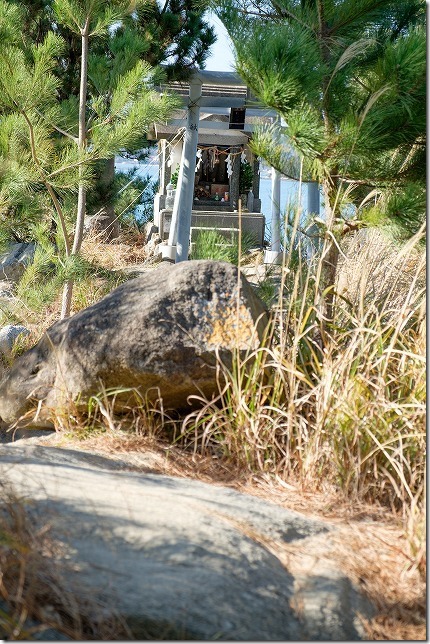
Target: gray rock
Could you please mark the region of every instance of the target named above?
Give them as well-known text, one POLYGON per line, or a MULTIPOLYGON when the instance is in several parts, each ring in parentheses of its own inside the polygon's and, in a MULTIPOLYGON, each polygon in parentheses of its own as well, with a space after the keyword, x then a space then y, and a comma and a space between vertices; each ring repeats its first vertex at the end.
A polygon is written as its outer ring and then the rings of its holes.
POLYGON ((145 247, 145 256, 149 259, 155 257, 160 254, 159 246, 162 240, 157 231, 151 234, 145 247))
POLYGON ((18 281, 22 275, 27 265, 32 262, 35 251, 35 243, 17 243, 11 245, 7 252, 0 255, 0 279, 3 280, 18 281))
POLYGON ((157 234, 158 234, 159 231, 158 226, 155 225, 153 221, 149 221, 147 222, 146 222, 143 228, 144 236, 146 242, 150 241, 153 236, 157 234))
POLYGON ((0 476, 12 484, 16 492, 25 494, 27 507, 35 530, 48 519, 52 529, 52 536, 63 542, 64 556, 71 565, 68 587, 100 601, 123 616, 136 639, 265 640, 319 640, 326 641, 357 640, 364 637, 357 614, 371 615, 371 607, 332 561, 320 559, 321 542, 330 539, 331 525, 227 488, 179 478, 114 470, 111 459, 66 449, 21 444, 0 446, 0 476), (299 561, 282 563, 282 544, 301 544, 312 559, 312 565, 301 566, 299 561))
POLYGON ((21 325, 6 325, 0 329, 0 355, 9 356, 11 353, 14 344, 18 337, 22 334, 26 336, 31 332, 25 327, 21 325))
POLYGON ((39 442, 45 438, 48 438, 56 434, 55 429, 37 429, 33 427, 14 428, 10 429, 6 426, 2 427, 2 423, 0 421, 0 443, 4 444, 18 441, 19 440, 34 441, 39 442))
POLYGON ((90 234, 96 235, 99 241, 110 241, 118 237, 120 228, 119 222, 113 210, 109 208, 103 207, 95 214, 86 216, 84 222, 84 235, 86 236, 90 234))
MULTIPOLYGON (((231 363, 232 349, 239 348, 243 353, 259 346, 267 322, 265 306, 242 275, 238 294, 238 269, 229 263, 202 260, 185 262, 175 265, 166 264, 120 286, 99 302, 70 318, 53 324, 35 347, 18 358, 0 383, 0 418, 11 423, 42 401, 38 414, 39 423, 49 418, 50 410, 62 408, 71 400, 79 400, 83 403, 88 396, 99 393, 103 383, 106 388, 137 388, 150 399, 163 398, 165 408, 186 408, 188 396, 201 393, 210 396, 217 391, 216 364, 217 351, 227 365, 231 363)), ((129 392, 115 398, 119 404, 135 398, 129 392)))
POLYGON ((0 299, 7 300, 5 301, 10 301, 14 299, 14 295, 15 283, 7 280, 0 280, 0 299))

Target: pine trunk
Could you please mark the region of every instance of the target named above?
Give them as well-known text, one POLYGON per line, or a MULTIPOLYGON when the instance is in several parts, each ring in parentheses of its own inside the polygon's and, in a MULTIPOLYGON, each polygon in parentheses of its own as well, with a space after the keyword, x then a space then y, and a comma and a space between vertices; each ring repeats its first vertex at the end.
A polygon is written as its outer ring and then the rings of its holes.
MULTIPOLYGON (((100 206, 94 214, 95 219, 92 227, 100 236, 103 240, 110 241, 118 237, 120 230, 119 222, 115 214, 114 206, 108 199, 106 203, 100 206)), ((115 176, 115 157, 103 161, 102 170, 99 179, 99 186, 103 194, 108 195, 112 195, 112 186, 115 176)))
POLYGON ((333 205, 334 199, 333 193, 335 188, 326 180, 323 185, 325 200, 325 206, 327 229, 328 233, 324 245, 321 268, 320 289, 322 294, 323 304, 324 328, 334 320, 335 296, 335 287, 339 256, 339 250, 338 245, 335 241, 335 234, 334 225, 335 213, 333 205))
MULTIPOLYGON (((81 55, 80 88, 79 107, 79 126, 78 145, 81 152, 85 152, 86 140, 86 109, 87 87, 88 52, 89 30, 89 19, 87 18, 84 28, 81 31, 81 46, 82 48, 81 55)), ((83 169, 80 165, 79 173, 80 179, 78 192, 77 216, 71 256, 77 255, 80 251, 82 242, 86 209, 86 191, 85 184, 83 180, 83 169)), ((68 317, 70 313, 74 282, 70 279, 64 286, 61 315, 61 319, 68 317)))

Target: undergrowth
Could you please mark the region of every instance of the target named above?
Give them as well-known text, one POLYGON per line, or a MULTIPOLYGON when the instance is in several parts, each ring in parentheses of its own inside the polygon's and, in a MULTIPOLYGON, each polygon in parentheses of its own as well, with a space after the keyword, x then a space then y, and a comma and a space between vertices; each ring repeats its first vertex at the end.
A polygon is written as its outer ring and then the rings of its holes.
POLYGON ((416 566, 423 572, 425 568, 425 340, 425 260, 417 237, 401 247, 391 240, 373 239, 371 231, 359 250, 354 236, 343 247, 344 258, 339 270, 335 316, 329 325, 321 314, 317 276, 320 262, 317 256, 305 261, 295 254, 294 266, 285 258, 277 303, 272 309, 272 317, 265 344, 245 357, 237 352, 230 369, 218 360, 218 391, 211 401, 195 395, 195 408, 183 419, 172 419, 158 404, 148 403, 140 393, 131 391, 128 408, 116 413, 115 400, 123 390, 105 391, 91 399, 83 415, 57 417, 57 426, 63 429, 86 425, 88 431, 125 428, 138 433, 162 436, 200 454, 212 454, 233 465, 253 473, 263 473, 284 481, 299 481, 304 490, 323 490, 329 486, 352 501, 371 502, 387 508, 402 520, 416 566), (363 263, 378 266, 378 282, 374 282, 375 271, 357 270, 363 263))
POLYGON ((418 236, 402 246, 369 232, 365 244, 361 233, 361 253, 352 239, 345 246, 344 261, 340 268, 337 287, 343 278, 343 292, 337 296, 334 320, 327 325, 319 310, 318 271, 321 260, 300 261, 294 270, 284 264, 280 297, 273 311, 269 342, 243 359, 237 353, 232 370, 219 363, 219 394, 210 401, 200 399, 201 407, 187 416, 181 425, 184 441, 198 451, 219 450, 224 457, 254 472, 266 472, 288 481, 289 476, 300 480, 304 489, 321 489, 330 484, 351 500, 369 501, 386 506, 401 516, 417 566, 423 571, 425 566, 425 466, 426 444, 425 285, 425 260, 418 236), (364 261, 368 264, 373 253, 372 262, 379 267, 375 284, 375 271, 357 270, 364 261), (348 269, 352 273, 345 284, 344 273, 348 269))
MULTIPOLYGON (((195 240, 192 245, 191 254, 191 259, 208 259, 222 261, 227 261, 238 266, 239 260, 239 246, 237 237, 237 233, 231 232, 230 240, 216 229, 213 230, 204 230, 198 231, 195 240)), ((244 254, 257 245, 255 237, 252 233, 243 233, 241 235, 241 254, 244 254)))
POLYGON ((403 245, 371 231, 360 231, 343 241, 335 293, 334 319, 325 319, 320 283, 321 255, 316 253, 310 256, 299 233, 285 254, 279 284, 268 278, 267 292, 278 291, 265 344, 245 357, 238 352, 230 368, 218 360, 218 389, 212 400, 194 396, 195 408, 184 418, 170 417, 159 403, 153 403, 136 391, 129 391, 129 403, 117 410, 116 400, 124 397, 125 390, 103 391, 89 400, 86 409, 80 405, 54 417, 57 429, 76 432, 115 431, 119 428, 144 435, 161 436, 199 454, 212 454, 226 462, 254 474, 264 474, 285 482, 298 481, 303 490, 335 489, 352 503, 358 501, 377 504, 401 519, 407 536, 414 565, 425 574, 425 406, 426 398, 425 339, 425 259, 421 245, 422 234, 403 245))
POLYGON ((72 302, 72 314, 98 301, 130 277, 123 270, 114 270, 109 266, 103 265, 104 256, 109 254, 109 245, 90 240, 86 241, 86 245, 90 247, 90 253, 84 253, 80 256, 70 258, 66 261, 61 260, 54 245, 44 240, 45 243, 37 245, 33 261, 25 269, 13 293, 14 297, 9 300, 2 300, 0 307, 0 325, 20 323, 28 326, 30 330, 44 330, 59 318, 60 301, 62 288, 67 280, 74 279, 75 285, 72 302), (104 249, 96 253, 95 248, 104 249))

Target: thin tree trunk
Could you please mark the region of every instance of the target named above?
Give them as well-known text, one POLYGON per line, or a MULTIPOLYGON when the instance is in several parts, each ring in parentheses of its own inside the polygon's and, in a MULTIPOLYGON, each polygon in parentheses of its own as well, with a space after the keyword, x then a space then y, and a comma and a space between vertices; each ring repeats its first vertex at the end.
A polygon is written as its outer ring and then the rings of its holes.
POLYGON ((333 239, 330 239, 328 243, 328 248, 322 260, 321 287, 324 293, 323 297, 324 301, 324 313, 326 320, 326 324, 333 322, 336 296, 334 286, 335 288, 337 270, 339 258, 339 249, 337 243, 335 243, 333 239))
POLYGON ((321 298, 322 326, 323 341, 329 325, 333 322, 334 316, 336 295, 334 289, 335 285, 339 258, 339 247, 335 240, 336 233, 334 224, 335 214, 333 206, 333 187, 328 181, 324 181, 323 186, 325 201, 326 222, 327 228, 327 234, 323 248, 323 255, 321 261, 321 269, 319 283, 321 298))
MULTIPOLYGON (((89 18, 87 18, 84 26, 81 32, 81 60, 80 83, 79 110, 79 127, 78 144, 80 152, 84 152, 86 144, 86 108, 87 86, 88 51, 89 29, 89 18)), ((77 255, 80 250, 82 242, 86 207, 86 189, 83 180, 83 168, 81 164, 79 168, 79 184, 78 193, 77 216, 71 256, 77 255)), ((71 303, 74 280, 70 280, 64 285, 61 315, 61 319, 70 316, 71 303)))
MULTIPOLYGON (((78 254, 81 246, 83 233, 83 218, 82 220, 82 230, 78 230, 79 222, 79 217, 82 212, 84 218, 85 214, 86 191, 81 181, 78 191, 78 204, 77 208, 78 216, 75 231, 75 233, 71 256, 72 257, 78 254)), ((70 315, 71 303, 73 292, 74 280, 69 280, 64 284, 61 315, 62 320, 70 315)), ((80 168, 80 175, 82 171, 80 168)))
POLYGON ((116 217, 114 207, 111 201, 112 187, 115 177, 115 158, 113 157, 102 161, 102 169, 98 181, 100 189, 107 197, 107 202, 100 207, 95 214, 95 218, 91 227, 96 232, 100 234, 100 237, 107 241, 111 241, 119 236, 120 228, 118 219, 116 217))

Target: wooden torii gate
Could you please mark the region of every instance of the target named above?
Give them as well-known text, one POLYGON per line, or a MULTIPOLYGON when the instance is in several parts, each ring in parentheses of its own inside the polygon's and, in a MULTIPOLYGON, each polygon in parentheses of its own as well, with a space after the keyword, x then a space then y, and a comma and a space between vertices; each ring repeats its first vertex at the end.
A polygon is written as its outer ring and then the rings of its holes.
MULTIPOLYGON (((190 77, 188 95, 183 97, 184 105, 187 110, 187 120, 185 130, 183 147, 168 242, 162 248, 162 256, 178 263, 188 259, 194 189, 195 162, 197 153, 199 128, 200 107, 214 108, 219 107, 227 108, 246 107, 250 97, 249 91, 239 76, 233 72, 218 72, 202 70, 196 70, 190 77), (202 91, 204 85, 219 89, 217 95, 204 96, 202 91), (240 94, 232 92, 232 88, 244 88, 240 94)), ((280 188, 281 174, 272 167, 271 248, 265 253, 265 263, 279 263, 281 258, 280 219, 280 188)), ((308 211, 319 215, 320 205, 319 185, 315 182, 308 182, 308 211)), ((276 112, 260 107, 262 114, 277 118, 276 112)), ((178 84, 170 84, 169 89, 177 89, 178 84)), ((255 109, 255 98, 252 107, 255 109)))

